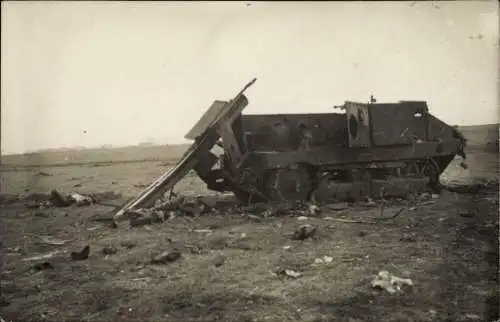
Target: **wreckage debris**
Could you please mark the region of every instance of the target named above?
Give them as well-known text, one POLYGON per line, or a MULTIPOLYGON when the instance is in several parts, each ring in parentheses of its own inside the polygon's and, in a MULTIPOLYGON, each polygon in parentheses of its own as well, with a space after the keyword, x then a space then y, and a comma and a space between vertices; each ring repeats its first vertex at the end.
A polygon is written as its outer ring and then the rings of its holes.
POLYGON ((131 218, 129 222, 131 227, 135 228, 144 226, 149 225, 150 225, 153 223, 153 219, 151 216, 147 215, 142 217, 137 217, 135 216, 131 218))
POLYGON ((44 171, 39 171, 41 172, 38 172, 34 175, 37 176, 52 176, 51 174, 44 171))
POLYGON ((212 230, 210 229, 194 229, 193 232, 200 233, 204 233, 211 234, 212 232, 212 230))
POLYGON ((316 258, 314 262, 314 264, 324 264, 331 263, 333 261, 333 257, 327 256, 326 255, 321 258, 316 258))
POLYGON ((39 236, 40 240, 40 244, 41 243, 49 245, 60 246, 65 244, 69 241, 67 240, 62 240, 53 238, 50 236, 39 236))
MULTIPOLYGON (((27 208, 33 208, 68 207, 72 205, 81 206, 87 206, 95 204, 100 204, 105 205, 102 201, 112 200, 121 198, 121 195, 110 192, 99 193, 91 195, 85 195, 78 193, 74 193, 67 195, 62 194, 55 189, 52 189, 49 195, 40 193, 31 193, 24 197, 16 196, 14 201, 29 201, 26 205, 27 208)), ((116 205, 106 205, 111 206, 116 207, 116 205)))
POLYGON ((71 204, 75 204, 78 206, 86 206, 95 203, 95 201, 92 197, 74 193, 75 194, 72 194, 67 197, 67 201, 71 204))
POLYGON ((400 238, 400 241, 407 242, 416 242, 417 240, 417 234, 413 232, 403 232, 400 238))
POLYGON ((290 278, 295 279, 300 277, 301 275, 302 277, 302 273, 289 269, 281 268, 277 268, 273 273, 275 276, 282 277, 290 278))
POLYGON ((377 205, 377 204, 373 199, 369 198, 367 198, 367 200, 365 204, 368 207, 376 207, 377 205))
POLYGON ((451 192, 462 194, 473 194, 488 191, 498 191, 499 189, 499 184, 498 180, 489 180, 489 181, 471 184, 457 185, 452 185, 445 187, 445 189, 451 192))
POLYGON ((311 204, 310 206, 309 204, 309 208, 308 210, 310 215, 314 216, 315 215, 321 212, 321 210, 317 205, 313 204, 311 204))
POLYGON ((36 272, 37 272, 48 269, 54 269, 54 267, 50 262, 46 261, 45 262, 33 264, 32 269, 36 272))
POLYGON ((28 261, 39 260, 48 259, 53 257, 62 252, 58 250, 55 251, 51 252, 46 254, 33 256, 28 258, 24 258, 23 261, 28 261))
MULTIPOLYGON (((262 221, 274 216, 297 216, 297 220, 306 220, 309 216, 313 216, 323 211, 316 204, 306 203, 285 203, 275 204, 258 202, 245 206, 216 201, 207 197, 194 197, 179 196, 174 199, 162 200, 157 200, 153 207, 126 211, 120 218, 127 217, 130 221, 130 227, 138 227, 151 225, 155 223, 161 223, 175 218, 181 216, 197 216, 210 213, 223 214, 231 214, 236 212, 249 219, 255 221, 262 221)), ((440 198, 440 194, 424 192, 410 195, 406 199, 410 202, 417 202, 416 206, 409 208, 411 210, 436 203, 435 199, 440 198)), ((402 212, 399 212, 392 217, 376 218, 372 221, 364 220, 353 220, 330 217, 322 217, 325 219, 348 223, 373 224, 380 224, 382 220, 389 219, 393 219, 402 212)), ((340 210, 336 215, 347 211, 353 204, 346 202, 337 202, 332 204, 325 203, 321 204, 322 208, 328 211, 333 210, 340 210)), ((384 199, 382 203, 378 203, 367 197, 367 202, 362 200, 354 201, 357 205, 371 205, 376 206, 380 204, 383 210, 389 202, 402 203, 405 199, 384 199)), ((303 238, 301 236, 304 232, 296 234, 297 238, 303 238)), ((118 227, 115 222, 112 227, 118 227)))
POLYGON ((181 257, 181 253, 178 251, 166 251, 154 257, 151 261, 152 264, 165 264, 173 262, 179 260, 181 257))
POLYGON ((254 221, 258 222, 263 220, 265 218, 252 214, 245 214, 241 215, 243 216, 253 221, 254 221))
POLYGON ((379 272, 372 282, 371 285, 373 288, 380 289, 387 291, 389 294, 393 294, 397 292, 400 292, 407 288, 412 287, 414 285, 411 279, 407 278, 401 278, 391 274, 388 271, 384 270, 379 272))
POLYGON ((87 245, 81 251, 77 252, 71 252, 70 256, 72 261, 80 261, 88 259, 90 251, 90 247, 91 246, 87 245))
POLYGON ((473 320, 480 320, 481 318, 481 316, 476 314, 470 313, 466 314, 465 313, 465 318, 473 320))
POLYGON ((47 218, 51 216, 47 213, 43 211, 35 211, 33 214, 34 217, 42 217, 47 218))
POLYGON ((52 190, 50 194, 49 201, 51 204, 57 207, 66 207, 70 205, 70 202, 65 198, 56 190, 52 190))
POLYGON ((302 225, 295 230, 292 236, 292 240, 301 240, 301 241, 306 239, 311 238, 316 235, 317 229, 317 228, 309 224, 305 224, 307 225, 302 225))
POLYGON ((127 249, 131 249, 137 246, 138 245, 134 242, 130 241, 122 241, 121 243, 120 241, 120 246, 125 248, 127 249))
POLYGON ((460 211, 459 214, 461 217, 467 218, 471 218, 475 216, 476 215, 472 212, 468 211, 460 211))
POLYGON ((38 260, 49 259, 54 257, 58 254, 62 252, 58 250, 56 251, 50 252, 46 254, 33 256, 28 258, 24 258, 23 261, 31 261, 38 260))
POLYGON ((106 246, 108 247, 103 247, 101 251, 104 255, 112 255, 117 253, 117 248, 110 246, 106 246))
POLYGON ((17 246, 12 248, 7 248, 7 253, 13 253, 20 254, 24 254, 24 252, 21 247, 17 246))

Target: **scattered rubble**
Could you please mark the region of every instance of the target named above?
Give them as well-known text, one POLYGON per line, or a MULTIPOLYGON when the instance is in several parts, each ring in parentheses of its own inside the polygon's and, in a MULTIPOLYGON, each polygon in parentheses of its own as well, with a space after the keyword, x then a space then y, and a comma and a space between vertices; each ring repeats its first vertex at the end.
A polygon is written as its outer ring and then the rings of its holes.
POLYGON ((180 259, 182 254, 178 251, 171 251, 173 252, 166 251, 154 257, 151 261, 152 264, 164 264, 176 261, 180 259))
POLYGON ((371 198, 367 198, 367 202, 364 204, 368 207, 376 207, 377 205, 377 203, 373 200, 371 198))
POLYGON ((499 191, 499 184, 498 180, 488 180, 490 181, 477 182, 479 183, 460 185, 456 184, 445 187, 446 190, 452 192, 462 194, 473 194, 480 193, 489 190, 499 191))
POLYGON ((301 276, 302 275, 301 273, 290 269, 279 268, 274 271, 274 275, 280 277, 286 277, 295 279, 301 276))
POLYGON ((57 207, 66 207, 70 205, 72 203, 68 200, 69 199, 64 197, 56 190, 52 190, 48 201, 53 205, 57 207))
POLYGON ((90 251, 90 247, 91 246, 87 245, 81 251, 77 252, 71 252, 71 260, 74 261, 80 261, 88 259, 90 251))
POLYGON ((312 205, 309 205, 309 214, 313 216, 320 212, 321 211, 319 207, 314 204, 310 204, 312 205))
POLYGON ((310 238, 311 238, 316 234, 317 230, 317 228, 309 224, 305 225, 301 225, 298 229, 293 232, 292 239, 295 240, 304 240, 310 238))
POLYGON ((81 206, 90 205, 94 203, 95 203, 95 201, 92 197, 86 196, 79 194, 75 193, 70 195, 67 197, 68 202, 76 204, 77 206, 81 206))
MULTIPOLYGON (((57 207, 59 208, 68 207, 72 205, 81 206, 87 206, 95 204, 107 205, 102 202, 109 200, 113 200, 121 198, 122 196, 111 191, 89 195, 85 195, 78 193, 72 193, 65 196, 55 189, 52 189, 49 194, 37 193, 31 193, 25 196, 18 195, 16 196, 1 196, 0 201, 4 204, 20 201, 24 201, 27 208, 46 208, 57 207)), ((76 184, 75 186, 81 186, 81 184, 76 184)), ((119 205, 108 205, 114 207, 119 205)))
MULTIPOLYGON (((308 220, 310 216, 315 216, 323 211, 318 205, 311 203, 281 204, 256 203, 244 206, 237 204, 217 201, 212 197, 197 197, 179 196, 175 195, 175 198, 161 199, 157 200, 154 206, 148 209, 139 209, 125 212, 125 216, 120 217, 129 219, 131 227, 149 226, 155 223, 162 223, 178 217, 196 217, 205 214, 215 214, 219 215, 235 213, 239 213, 244 217, 257 222, 280 216, 296 216, 297 220, 308 220)), ((396 214, 390 217, 374 218, 374 220, 356 220, 340 218, 336 218, 331 216, 321 217, 324 219, 348 223, 371 224, 380 224, 382 220, 389 219, 393 219, 401 214, 407 208, 402 208, 396 214)), ((441 196, 438 194, 432 194, 425 192, 407 200, 414 200, 417 204, 409 209, 414 211, 417 207, 435 204, 435 199, 441 196)), ((329 211, 336 210, 338 215, 348 212, 351 207, 356 206, 344 201, 331 204, 324 204, 323 207, 329 211)), ((380 203, 368 198, 364 205, 370 207, 375 207, 380 206, 382 214, 387 204, 394 202, 398 204, 404 203, 404 199, 387 199, 380 203)))
POLYGON ((473 320, 480 320, 481 318, 480 316, 476 314, 468 313, 469 314, 465 314, 465 318, 473 320))
POLYGON ((407 242, 416 242, 417 238, 417 234, 413 232, 403 232, 400 238, 400 241, 407 242))
POLYGON ((212 230, 208 229, 194 229, 193 232, 200 233, 208 233, 208 234, 212 233, 212 230))
POLYGON ((101 251, 104 255, 112 255, 117 253, 117 251, 116 247, 110 246, 106 246, 108 247, 103 247, 101 251))
POLYGON ((48 259, 53 257, 62 252, 60 251, 54 251, 49 253, 41 255, 37 255, 35 256, 23 259, 23 261, 30 261, 39 260, 48 259))
POLYGON ((467 211, 460 211, 459 214, 462 217, 469 218, 474 217, 475 214, 473 212, 467 211))
POLYGON ((314 264, 324 264, 329 263, 333 261, 333 258, 329 256, 326 256, 326 255, 321 258, 316 258, 314 262, 314 264))
POLYGON ((47 218, 51 216, 47 213, 43 211, 35 211, 33 214, 34 217, 40 217, 47 218))
POLYGON ((139 216, 134 216, 130 219, 129 224, 130 222, 130 227, 135 228, 153 224, 153 220, 151 216, 149 215, 145 215, 141 217, 139 216))
POLYGON ((50 262, 46 261, 45 261, 41 263, 37 263, 32 266, 32 269, 36 272, 48 269, 54 269, 54 267, 50 262))
POLYGON ((381 289, 386 291, 391 294, 402 291, 406 288, 414 285, 411 279, 407 278, 402 278, 395 276, 391 274, 388 271, 384 270, 379 272, 370 285, 374 288, 381 289))
POLYGON ((263 218, 256 215, 250 214, 243 214, 243 216, 254 221, 262 221, 263 219, 263 218))
POLYGON ((127 249, 131 249, 137 246, 138 245, 134 242, 130 241, 122 241, 121 243, 120 241, 120 246, 125 248, 127 249))
POLYGON ((65 244, 70 241, 66 240, 62 240, 53 238, 50 236, 39 236, 40 240, 40 244, 41 243, 49 245, 60 246, 65 244))
POLYGON ((7 253, 23 254, 25 252, 20 248, 22 247, 17 246, 12 248, 7 248, 7 253))
POLYGON ((41 172, 38 172, 34 175, 37 176, 52 176, 51 174, 44 171, 39 171, 41 172))

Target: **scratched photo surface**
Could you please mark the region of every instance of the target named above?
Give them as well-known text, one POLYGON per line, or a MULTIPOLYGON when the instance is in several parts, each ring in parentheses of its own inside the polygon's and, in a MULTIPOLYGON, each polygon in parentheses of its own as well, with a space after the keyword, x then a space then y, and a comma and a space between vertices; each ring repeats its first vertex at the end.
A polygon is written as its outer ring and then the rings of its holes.
POLYGON ((498 176, 499 129, 498 74, 499 7, 495 1, 313 2, 31 2, 2 1, 1 25, 0 304, 0 321, 493 321, 498 320, 499 205, 498 176))

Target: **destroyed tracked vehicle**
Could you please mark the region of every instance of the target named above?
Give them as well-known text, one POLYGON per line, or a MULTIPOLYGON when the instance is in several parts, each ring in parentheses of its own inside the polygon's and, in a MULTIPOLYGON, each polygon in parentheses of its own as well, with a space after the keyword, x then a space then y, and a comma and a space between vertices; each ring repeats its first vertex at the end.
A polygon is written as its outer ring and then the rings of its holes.
POLYGON ((465 141, 455 128, 446 124, 431 114, 425 101, 400 101, 396 103, 363 103, 346 101, 337 112, 318 114, 284 114, 246 115, 241 113, 249 102, 243 92, 254 83, 255 79, 230 101, 215 101, 185 137, 195 141, 177 164, 121 209, 117 215, 132 209, 149 207, 193 169, 206 184, 208 189, 221 192, 233 192, 242 203, 249 203, 259 201, 279 203, 311 200, 328 202, 402 195, 438 186, 440 175, 457 154, 465 158, 464 149, 465 141), (212 152, 215 145, 221 146, 224 152, 220 156, 212 152))

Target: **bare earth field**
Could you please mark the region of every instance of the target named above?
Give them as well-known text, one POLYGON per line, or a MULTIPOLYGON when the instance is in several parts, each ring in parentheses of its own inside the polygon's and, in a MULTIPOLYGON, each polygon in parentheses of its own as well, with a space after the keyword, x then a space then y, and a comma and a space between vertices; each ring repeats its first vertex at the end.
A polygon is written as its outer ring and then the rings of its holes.
MULTIPOLYGON (((1 211, 1 297, 0 316, 6 321, 359 321, 494 321, 498 316, 498 185, 475 191, 444 191, 433 198, 388 201, 382 214, 380 204, 371 207, 361 204, 344 207, 323 206, 317 215, 283 214, 267 217, 258 214, 248 216, 237 210, 216 211, 196 217, 178 216, 165 222, 134 228, 124 227, 112 228, 109 222, 96 221, 96 217, 114 209, 103 205, 41 209, 28 208, 29 200, 3 204, 1 211), (399 277, 411 279, 415 286, 393 294, 371 288, 371 281, 383 269, 399 277), (316 236, 303 240, 292 240, 291 236, 299 225, 310 224, 317 228, 316 236), (151 264, 151 258, 161 252, 179 250, 181 258, 166 264, 151 264), (86 245, 90 245, 90 254, 87 260, 70 261, 70 252, 79 250, 86 245), (273 274, 279 268, 301 273, 298 277, 284 277, 273 274), (114 247, 117 253, 104 255, 103 247, 114 247), (31 258, 57 251, 50 259, 31 258), (314 263, 325 256, 332 258, 325 263, 314 263)), ((64 193, 113 193, 122 197, 109 198, 108 203, 117 205, 136 194, 167 168, 160 162, 116 164, 85 164, 72 166, 2 171, 1 189, 5 202, 8 195, 27 195, 35 192, 47 194, 52 188, 64 193)), ((469 170, 462 170, 455 161, 442 177, 447 185, 469 184, 497 179, 498 154, 470 150, 468 158, 469 170)), ((226 197, 207 192, 196 176, 189 176, 180 183, 175 192, 187 195, 211 194, 219 201, 226 197)))

